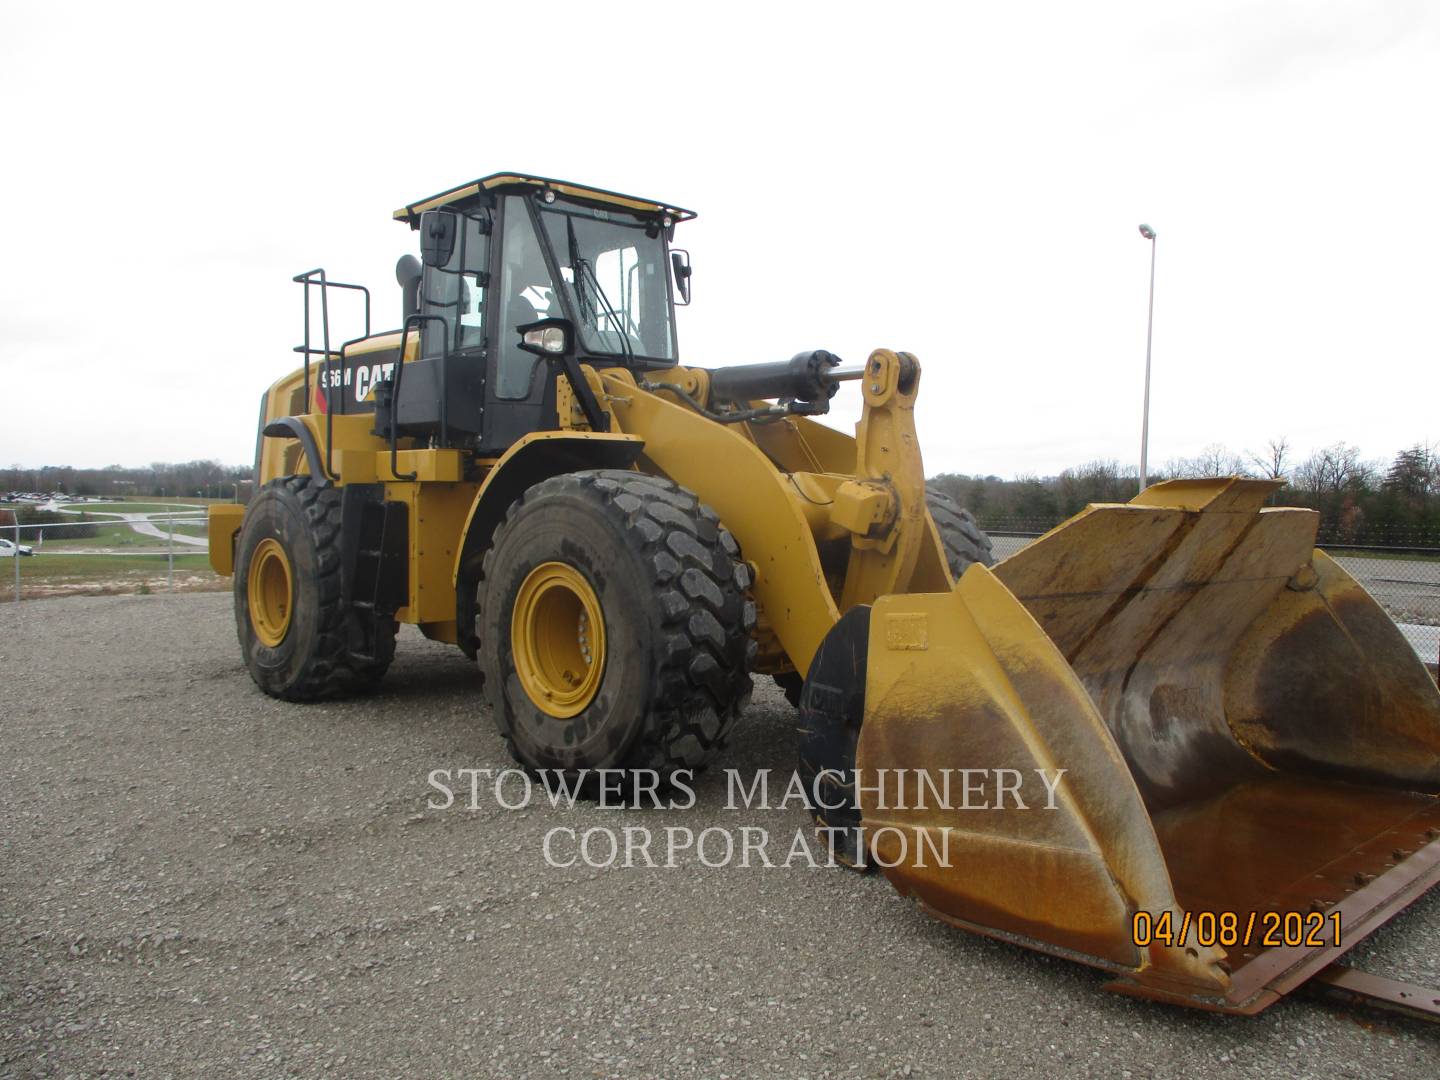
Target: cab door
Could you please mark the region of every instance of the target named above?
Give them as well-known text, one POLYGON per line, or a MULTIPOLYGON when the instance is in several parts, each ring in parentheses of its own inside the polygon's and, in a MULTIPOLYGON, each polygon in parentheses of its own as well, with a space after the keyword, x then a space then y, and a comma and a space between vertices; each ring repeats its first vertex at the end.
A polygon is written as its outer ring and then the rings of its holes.
POLYGON ((407 365, 398 405, 400 424, 409 432, 443 433, 448 445, 471 444, 483 429, 485 369, 489 358, 487 306, 491 273, 492 210, 481 206, 472 210, 428 212, 422 220, 422 246, 426 247, 420 294, 420 360, 407 365))
POLYGON ((501 452, 527 433, 556 428, 555 376, 546 360, 520 348, 518 327, 545 317, 562 316, 561 300, 534 229, 526 195, 506 195, 499 199, 496 253, 491 301, 495 333, 488 363, 484 397, 484 423, 480 442, 484 452, 501 452))

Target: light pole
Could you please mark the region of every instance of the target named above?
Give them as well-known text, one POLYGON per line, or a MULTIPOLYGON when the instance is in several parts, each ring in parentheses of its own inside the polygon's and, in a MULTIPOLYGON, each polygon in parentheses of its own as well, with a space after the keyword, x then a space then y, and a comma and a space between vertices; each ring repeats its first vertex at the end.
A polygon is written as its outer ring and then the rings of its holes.
POLYGON ((1140 234, 1151 243, 1151 263, 1146 352, 1141 447, 1140 452, 1139 489, 1143 492, 1147 486, 1148 426, 1150 397, 1151 345, 1153 329, 1153 309, 1155 270, 1156 231, 1147 224, 1141 224, 1139 228, 1140 234))

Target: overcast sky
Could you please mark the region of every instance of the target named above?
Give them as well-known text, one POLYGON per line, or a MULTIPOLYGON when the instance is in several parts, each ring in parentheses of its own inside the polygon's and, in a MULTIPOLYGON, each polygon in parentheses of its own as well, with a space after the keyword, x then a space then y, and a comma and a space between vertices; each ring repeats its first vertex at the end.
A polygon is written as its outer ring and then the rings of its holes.
MULTIPOLYGON (((700 212, 676 237, 694 256, 695 303, 680 316, 681 359, 705 367, 778 359, 819 346, 856 361, 878 346, 914 351, 925 367, 918 416, 927 471, 1041 475, 1096 458, 1137 461, 1150 249, 1136 229, 1145 220, 1159 231, 1150 460, 1157 465, 1220 441, 1239 451, 1284 435, 1301 451, 1344 439, 1375 458, 1440 437, 1440 19, 1426 2, 871 4, 339 4, 40 4, 0 2, 0 192, 5 210, 0 287, 0 463, 98 465, 204 458, 248 462, 260 392, 292 366, 301 329, 298 272, 317 266, 375 289, 377 329, 400 322, 393 263, 416 242, 390 212, 404 203, 497 170, 531 171, 666 200, 700 212)), ((857 390, 843 389, 830 421, 847 428, 859 415, 857 390)))

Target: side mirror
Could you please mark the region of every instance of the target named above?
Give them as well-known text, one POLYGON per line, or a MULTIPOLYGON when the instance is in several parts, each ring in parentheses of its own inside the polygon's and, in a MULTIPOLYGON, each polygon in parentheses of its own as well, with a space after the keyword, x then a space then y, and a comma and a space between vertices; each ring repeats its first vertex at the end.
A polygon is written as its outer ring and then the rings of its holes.
POLYGON ((537 355, 549 357, 563 357, 571 354, 575 338, 573 326, 567 318, 547 318, 534 322, 521 325, 516 328, 521 336, 520 348, 537 355))
POLYGON ((690 280, 692 271, 690 263, 689 251, 682 249, 672 249, 670 253, 672 269, 676 293, 680 296, 682 306, 690 304, 691 296, 691 289, 690 280))
POLYGON ((459 229, 459 216, 451 211, 438 210, 423 213, 420 220, 421 248, 422 261, 427 266, 443 267, 449 263, 454 253, 459 229))

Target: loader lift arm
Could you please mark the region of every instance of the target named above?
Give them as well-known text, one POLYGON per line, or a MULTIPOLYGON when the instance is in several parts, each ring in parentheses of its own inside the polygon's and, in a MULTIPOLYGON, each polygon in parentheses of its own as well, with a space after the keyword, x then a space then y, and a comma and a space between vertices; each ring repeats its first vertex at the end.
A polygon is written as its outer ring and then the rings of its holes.
POLYGON ((804 675, 819 644, 844 611, 895 590, 949 587, 942 554, 924 505, 924 472, 912 414, 920 380, 919 363, 912 355, 876 349, 862 369, 865 403, 856 444, 856 459, 846 475, 781 473, 752 435, 747 422, 720 425, 695 408, 641 388, 625 368, 602 368, 597 377, 620 429, 645 440, 643 465, 703 493, 755 564, 755 595, 796 670, 804 675), (796 485, 823 485, 830 498, 824 517, 826 524, 852 539, 843 588, 838 596, 823 564, 796 485), (712 467, 717 460, 727 463, 722 471, 712 467))

